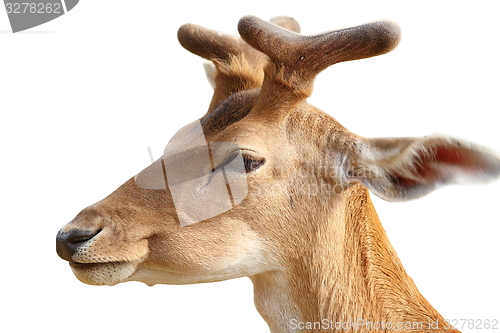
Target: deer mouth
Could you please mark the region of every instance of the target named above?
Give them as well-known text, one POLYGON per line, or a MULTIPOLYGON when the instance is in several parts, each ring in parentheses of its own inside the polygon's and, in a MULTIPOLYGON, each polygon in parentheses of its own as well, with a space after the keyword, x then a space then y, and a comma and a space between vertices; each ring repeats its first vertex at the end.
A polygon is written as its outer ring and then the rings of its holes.
POLYGON ((121 262, 114 262, 96 263, 85 263, 73 262, 69 262, 70 267, 74 269, 87 269, 104 265, 113 264, 118 264, 121 262))
POLYGON ((115 285, 125 281, 136 272, 138 263, 121 261, 121 262, 88 263, 69 262, 69 264, 73 272, 77 279, 84 283, 92 285, 115 285))

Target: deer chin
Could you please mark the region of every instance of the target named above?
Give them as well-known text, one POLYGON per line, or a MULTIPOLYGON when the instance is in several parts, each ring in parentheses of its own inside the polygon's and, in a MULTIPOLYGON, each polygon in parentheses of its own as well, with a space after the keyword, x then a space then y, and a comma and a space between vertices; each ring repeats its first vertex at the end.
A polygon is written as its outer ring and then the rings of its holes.
POLYGON ((112 286, 125 281, 136 272, 139 262, 124 262, 92 263, 83 263, 71 262, 70 266, 77 279, 84 283, 91 285, 107 285, 112 286))

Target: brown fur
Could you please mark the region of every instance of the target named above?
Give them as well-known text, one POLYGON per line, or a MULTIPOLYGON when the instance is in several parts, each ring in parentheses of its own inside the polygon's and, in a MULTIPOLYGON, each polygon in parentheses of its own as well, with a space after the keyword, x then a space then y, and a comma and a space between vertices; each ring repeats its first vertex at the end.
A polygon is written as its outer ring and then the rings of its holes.
MULTIPOLYGON (((187 227, 180 227, 169 188, 150 190, 139 187, 132 178, 105 199, 85 209, 58 233, 57 246, 59 256, 70 262, 76 276, 85 283, 110 285, 133 280, 153 285, 158 283, 177 284, 208 282, 250 276, 255 288, 255 304, 273 333, 301 331, 292 324, 312 325, 308 332, 455 332, 423 297, 405 271, 381 225, 369 196, 367 187, 387 200, 401 200, 423 195, 442 182, 454 182, 456 168, 486 180, 500 176, 500 159, 489 151, 470 144, 446 138, 402 139, 367 139, 351 133, 330 116, 306 103, 304 99, 311 94, 313 76, 333 63, 386 53, 397 44, 398 29, 392 24, 379 23, 312 37, 303 37, 252 17, 245 17, 240 24, 240 34, 254 49, 241 40, 192 25, 182 27, 178 36, 186 48, 215 62, 217 70, 214 96, 208 111, 201 121, 207 142, 236 142, 244 154, 262 162, 261 168, 247 173, 249 195, 231 210, 187 227), (430 154, 432 149, 443 153, 430 154)), ((273 22, 298 31, 296 23, 284 17, 273 22)), ((220 152, 213 152, 214 159, 226 157, 220 152)))

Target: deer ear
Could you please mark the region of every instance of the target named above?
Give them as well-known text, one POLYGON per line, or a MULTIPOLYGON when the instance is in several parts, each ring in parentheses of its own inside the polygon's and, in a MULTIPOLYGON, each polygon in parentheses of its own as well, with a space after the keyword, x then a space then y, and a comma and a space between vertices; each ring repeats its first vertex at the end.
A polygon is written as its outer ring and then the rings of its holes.
POLYGON ((203 64, 206 76, 209 83, 212 88, 215 89, 216 85, 215 80, 216 72, 216 68, 212 61, 208 61, 203 64))
POLYGON ((484 183, 500 177, 500 159, 498 155, 487 149, 464 141, 441 136, 431 136, 422 138, 390 138, 368 139, 361 144, 357 160, 353 160, 347 173, 350 180, 364 184, 376 195, 388 201, 404 201, 414 199, 425 195, 439 187, 448 184, 484 183))

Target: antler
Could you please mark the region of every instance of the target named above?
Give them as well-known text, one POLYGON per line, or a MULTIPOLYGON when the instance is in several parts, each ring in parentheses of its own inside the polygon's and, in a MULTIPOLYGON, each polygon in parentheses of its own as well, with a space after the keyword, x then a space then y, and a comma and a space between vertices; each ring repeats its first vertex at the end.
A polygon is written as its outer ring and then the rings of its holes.
POLYGON ((387 53, 396 47, 400 38, 400 29, 395 23, 388 21, 379 21, 341 30, 331 31, 316 35, 306 36, 291 32, 253 16, 245 16, 239 22, 238 29, 243 40, 269 57, 270 61, 265 69, 265 76, 258 102, 254 108, 255 112, 271 112, 269 106, 279 100, 282 105, 274 105, 274 109, 279 110, 285 109, 290 110, 290 106, 310 96, 314 79, 317 74, 331 65, 340 62, 371 57, 387 53))
MULTIPOLYGON (((215 77, 215 85, 214 94, 208 112, 214 110, 220 103, 231 95, 239 91, 250 89, 259 88, 262 84, 264 76, 263 69, 267 61, 267 57, 263 54, 250 46, 245 42, 241 38, 221 33, 193 24, 186 24, 181 26, 178 32, 178 38, 181 45, 189 51, 195 54, 213 62, 216 67, 217 73, 215 77)), ((298 23, 291 18, 285 17, 275 17, 271 22, 288 29, 298 32, 300 29, 298 23)))

